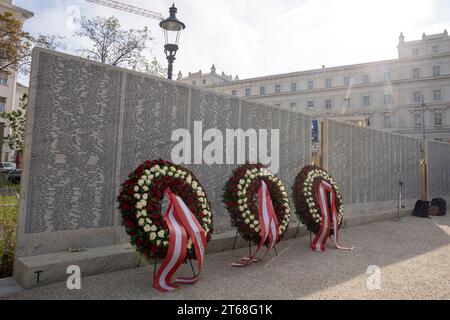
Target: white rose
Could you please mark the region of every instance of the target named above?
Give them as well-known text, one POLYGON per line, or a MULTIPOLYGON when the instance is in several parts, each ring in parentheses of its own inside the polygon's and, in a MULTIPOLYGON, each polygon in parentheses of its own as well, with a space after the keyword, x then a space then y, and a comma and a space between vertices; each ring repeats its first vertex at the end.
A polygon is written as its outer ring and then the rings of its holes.
POLYGON ((285 189, 282 185, 280 188, 280 191, 284 192, 285 190, 285 189))
POLYGON ((191 249, 192 247, 192 241, 190 238, 187 243, 187 249, 191 249))
POLYGON ((170 171, 175 173, 176 172, 177 172, 176 168, 172 166, 171 168, 170 166, 170 171))
POLYGON ((242 188, 242 185, 239 184, 238 187, 239 190, 242 190, 243 186, 242 188))
POLYGON ((173 172, 168 172, 168 176, 172 177, 173 176, 173 172))
POLYGON ((149 238, 152 242, 157 236, 156 233, 152 232, 151 231, 149 238))
POLYGON ((248 224, 250 223, 250 220, 249 219, 245 219, 245 223, 248 224))
POLYGON ((139 186, 143 186, 144 182, 144 180, 138 180, 138 184, 139 186))
POLYGON ((193 181, 192 184, 193 189, 197 189, 198 185, 199 184, 195 181, 193 181))
POLYGON ((250 179, 254 179, 255 177, 254 173, 253 175, 252 173, 250 176, 250 179))
POLYGON ((190 174, 186 179, 186 182, 189 184, 193 183, 192 182, 192 178, 190 174))
POLYGON ((257 220, 256 219, 253 223, 256 225, 259 225, 259 221, 257 220))
POLYGON ((238 202, 238 204, 242 204, 242 199, 239 199, 238 202))
POLYGON ((161 241, 159 238, 156 242, 157 246, 160 246, 161 242, 161 241))
POLYGON ((138 222, 139 226, 143 226, 145 224, 145 220, 141 218, 138 222))
POLYGON ((157 229, 158 228, 154 225, 152 225, 150 230, 153 232, 155 232, 157 229))
POLYGON ((259 227, 255 227, 254 231, 257 232, 261 231, 260 230, 260 228, 259 227))
POLYGON ((168 245, 168 241, 163 241, 163 245, 166 246, 168 245))
POLYGON ((177 172, 174 176, 175 178, 179 178, 180 176, 177 172))
POLYGON ((239 184, 243 185, 244 183, 245 185, 245 180, 241 179, 239 182, 239 184))
POLYGON ((244 207, 243 206, 239 206, 239 211, 243 212, 244 211, 244 207))
POLYGON ((156 177, 156 178, 160 176, 160 172, 156 172, 154 176, 156 177))
POLYGON ((157 170, 155 169, 157 168, 153 167, 149 170, 153 173, 157 170))
POLYGON ((253 229, 254 229, 255 225, 254 227, 254 224, 250 224, 250 228, 253 229))
POLYGON ((150 225, 146 224, 148 225, 145 225, 143 229, 144 229, 145 232, 150 232, 150 227, 151 229, 150 225))
POLYGON ((138 210, 142 209, 142 206, 140 202, 139 201, 136 205, 136 207, 138 210))
POLYGON ((135 186, 133 190, 136 192, 139 192, 139 187, 137 186, 135 186))
POLYGON ((150 173, 150 170, 147 169, 144 171, 147 176, 150 175, 151 171, 150 173))
POLYGON ((250 220, 254 220, 255 219, 254 215, 250 215, 249 219, 250 217, 250 220))
POLYGON ((147 200, 148 198, 148 194, 143 194, 142 197, 143 200, 147 200))
MULTIPOLYGON (((144 186, 143 189, 146 193, 149 189, 147 186, 144 186)), ((148 180, 147 179, 147 181, 148 181, 148 180)))
POLYGON ((141 195, 140 197, 140 194, 136 193, 135 195, 134 193, 134 198, 139 199, 140 199, 141 195))
POLYGON ((152 224, 152 220, 148 218, 146 218, 146 222, 149 224, 152 224))
POLYGON ((164 238, 165 234, 165 231, 164 230, 160 230, 158 233, 158 237, 160 238, 164 238))
POLYGON ((146 210, 142 210, 141 213, 142 216, 146 217, 147 215, 147 214, 146 210))

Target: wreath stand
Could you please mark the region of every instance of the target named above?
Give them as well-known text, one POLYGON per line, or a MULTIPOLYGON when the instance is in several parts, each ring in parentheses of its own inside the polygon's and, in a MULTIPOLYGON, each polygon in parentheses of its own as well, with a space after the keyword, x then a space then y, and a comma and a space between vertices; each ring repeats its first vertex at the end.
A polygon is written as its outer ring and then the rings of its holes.
MULTIPOLYGON (((239 233, 237 229, 235 236, 233 245, 232 250, 234 250, 236 246, 237 238, 239 233)), ((251 254, 252 251, 251 248, 252 244, 251 241, 248 241, 249 249, 249 257, 253 256, 251 254)), ((273 248, 275 252, 276 256, 278 256, 278 251, 277 253, 276 245, 274 245, 274 248, 273 248)))

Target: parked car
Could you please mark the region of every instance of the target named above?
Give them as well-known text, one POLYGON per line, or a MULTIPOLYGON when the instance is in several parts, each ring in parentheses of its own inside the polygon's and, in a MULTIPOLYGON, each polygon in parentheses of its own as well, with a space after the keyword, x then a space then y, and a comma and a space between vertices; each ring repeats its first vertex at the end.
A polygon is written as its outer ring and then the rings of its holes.
POLYGON ((8 184, 9 183, 14 184, 20 183, 21 179, 21 169, 17 169, 9 171, 6 175, 8 184))
POLYGON ((5 173, 16 169, 16 164, 11 162, 0 162, 0 172, 5 173))

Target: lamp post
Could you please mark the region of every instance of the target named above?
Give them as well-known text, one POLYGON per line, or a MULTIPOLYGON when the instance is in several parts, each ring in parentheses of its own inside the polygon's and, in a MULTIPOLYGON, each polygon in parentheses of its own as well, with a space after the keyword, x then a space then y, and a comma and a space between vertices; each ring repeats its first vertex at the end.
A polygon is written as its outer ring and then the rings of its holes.
POLYGON ((178 44, 180 36, 181 31, 185 28, 185 24, 176 18, 177 9, 174 4, 169 10, 170 16, 166 19, 160 22, 160 27, 164 30, 165 42, 164 51, 166 55, 168 62, 168 79, 172 81, 173 67, 173 63, 176 59, 175 57, 178 50, 178 44))

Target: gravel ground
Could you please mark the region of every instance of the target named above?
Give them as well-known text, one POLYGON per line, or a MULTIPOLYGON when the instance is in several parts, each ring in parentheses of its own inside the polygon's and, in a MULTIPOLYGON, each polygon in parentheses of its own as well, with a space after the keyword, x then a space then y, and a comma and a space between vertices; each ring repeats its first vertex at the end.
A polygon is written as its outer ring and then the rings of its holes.
MULTIPOLYGON (((82 278, 82 290, 69 291, 63 283, 38 288, 8 297, 10 299, 450 299, 450 216, 427 219, 408 217, 406 223, 386 221, 359 226, 342 230, 340 239, 343 245, 354 245, 354 252, 335 250, 330 243, 325 254, 311 252, 308 247, 309 237, 305 237, 282 242, 278 246, 278 256, 267 257, 265 260, 246 268, 231 268, 229 263, 245 255, 248 250, 243 249, 208 255, 201 279, 196 285, 184 287, 171 293, 162 294, 151 288, 151 278, 153 273, 150 267, 145 267, 82 278), (380 289, 372 290, 367 289, 367 268, 371 265, 380 266, 380 289)), ((190 267, 184 266, 178 274, 189 274, 190 267)))

